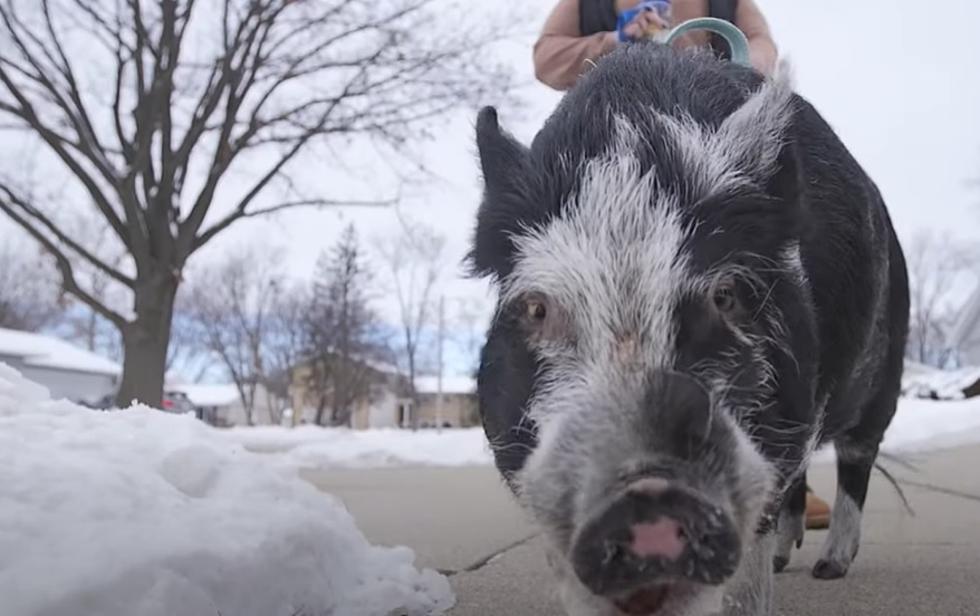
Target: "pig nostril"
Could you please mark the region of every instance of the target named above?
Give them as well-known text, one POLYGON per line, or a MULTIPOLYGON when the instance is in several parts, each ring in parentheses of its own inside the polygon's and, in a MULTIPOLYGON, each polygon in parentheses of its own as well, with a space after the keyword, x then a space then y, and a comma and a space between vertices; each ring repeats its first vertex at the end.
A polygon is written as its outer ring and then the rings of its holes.
POLYGON ((684 552, 687 541, 683 526, 675 520, 668 518, 661 518, 655 521, 636 524, 631 527, 631 541, 629 549, 633 554, 642 558, 648 558, 653 557, 674 560, 680 557, 684 552))

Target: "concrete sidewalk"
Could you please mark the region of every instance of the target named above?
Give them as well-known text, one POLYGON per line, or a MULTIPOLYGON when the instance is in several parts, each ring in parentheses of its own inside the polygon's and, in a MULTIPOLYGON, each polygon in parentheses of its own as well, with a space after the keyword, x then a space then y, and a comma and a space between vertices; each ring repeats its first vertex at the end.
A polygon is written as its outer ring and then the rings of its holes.
MULTIPOLYGON (((788 570, 777 578, 778 615, 787 616, 980 616, 980 445, 909 457, 919 469, 914 472, 889 465, 899 478, 917 515, 907 515, 893 489, 876 472, 869 495, 861 552, 846 580, 831 582, 816 581, 808 575, 826 533, 809 531, 802 550, 795 552, 788 570)), ((563 616, 552 594, 554 584, 535 532, 491 468, 308 472, 309 481, 344 500, 368 538, 377 543, 407 545, 417 551, 418 563, 450 574, 458 600, 452 616, 520 615, 563 616)), ((833 499, 834 471, 829 465, 811 469, 811 483, 820 495, 833 499)))

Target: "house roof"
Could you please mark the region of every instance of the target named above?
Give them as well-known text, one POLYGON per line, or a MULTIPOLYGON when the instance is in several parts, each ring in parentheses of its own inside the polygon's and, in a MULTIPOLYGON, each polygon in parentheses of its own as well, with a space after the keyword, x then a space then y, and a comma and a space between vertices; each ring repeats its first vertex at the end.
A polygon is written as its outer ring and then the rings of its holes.
MULTIPOLYGON (((396 376, 402 375, 403 373, 398 366, 392 363, 366 357, 359 357, 355 355, 351 357, 355 362, 359 362, 364 365, 379 373, 396 376)), ((296 365, 300 365, 313 361, 311 358, 303 358, 296 365)))
POLYGON ((239 394, 235 384, 174 384, 166 386, 169 391, 183 392, 196 407, 220 407, 232 405, 239 399, 239 394))
MULTIPOLYGON (((466 376, 444 376, 442 379, 442 393, 450 395, 457 394, 471 394, 476 392, 476 382, 474 378, 466 376)), ((420 394, 438 394, 438 377, 434 376, 423 376, 415 378, 416 392, 420 394)))
POLYGON ((121 375, 121 366, 117 363, 55 337, 22 331, 0 328, 0 355, 15 357, 28 366, 68 371, 115 376, 121 375))

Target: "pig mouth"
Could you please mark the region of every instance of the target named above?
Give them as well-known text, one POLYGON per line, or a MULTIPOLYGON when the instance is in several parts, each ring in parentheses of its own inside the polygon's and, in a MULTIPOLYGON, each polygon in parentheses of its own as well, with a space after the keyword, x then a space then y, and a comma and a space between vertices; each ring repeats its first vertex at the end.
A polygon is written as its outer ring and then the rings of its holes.
POLYGON ((615 600, 614 604, 621 613, 630 616, 655 616, 665 605, 671 593, 671 586, 667 584, 656 584, 634 591, 623 599, 615 600))

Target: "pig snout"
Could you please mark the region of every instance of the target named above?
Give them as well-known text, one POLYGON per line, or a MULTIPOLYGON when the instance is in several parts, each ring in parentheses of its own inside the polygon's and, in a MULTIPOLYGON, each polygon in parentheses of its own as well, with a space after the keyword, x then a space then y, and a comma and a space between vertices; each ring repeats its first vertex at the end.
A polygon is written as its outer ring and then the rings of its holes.
POLYGON ((673 466, 674 472, 649 471, 632 477, 623 489, 622 482, 611 486, 613 497, 592 505, 572 539, 570 557, 577 576, 594 594, 610 597, 636 596, 639 589, 646 598, 642 603, 656 603, 666 585, 678 582, 718 585, 734 574, 741 556, 740 536, 728 508, 696 487, 688 477, 696 474, 697 462, 707 442, 722 446, 722 422, 712 421, 711 401, 704 387, 688 375, 659 371, 649 380, 642 411, 639 415, 643 454, 665 456, 664 471, 673 466))
POLYGON ((634 482, 608 506, 584 524, 573 539, 571 558, 576 575, 593 593, 603 596, 621 596, 652 585, 685 581, 711 585, 721 584, 736 571, 741 555, 740 539, 733 520, 725 511, 694 490, 662 479, 648 478, 634 482))

